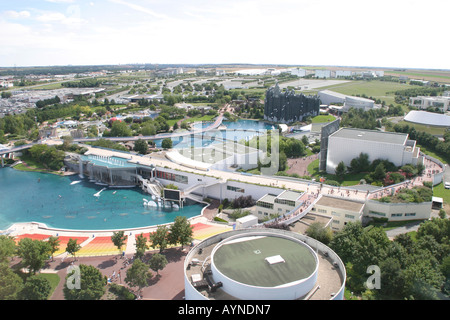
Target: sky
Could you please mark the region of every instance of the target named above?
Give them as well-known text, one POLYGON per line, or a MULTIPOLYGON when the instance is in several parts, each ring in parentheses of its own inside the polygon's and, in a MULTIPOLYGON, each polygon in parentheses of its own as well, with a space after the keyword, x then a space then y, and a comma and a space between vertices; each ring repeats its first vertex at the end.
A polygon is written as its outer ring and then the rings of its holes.
POLYGON ((379 0, 375 1, 351 0, 131 0, 0 0, 0 66, 107 65, 139 63, 162 64, 223 64, 228 63, 332 66, 360 66, 397 68, 450 69, 448 34, 448 16, 450 0, 379 0))

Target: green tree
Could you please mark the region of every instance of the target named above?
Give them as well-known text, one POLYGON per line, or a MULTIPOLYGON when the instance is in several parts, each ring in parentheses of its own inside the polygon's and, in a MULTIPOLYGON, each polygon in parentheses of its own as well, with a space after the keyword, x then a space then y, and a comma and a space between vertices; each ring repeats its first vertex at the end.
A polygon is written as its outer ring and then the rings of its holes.
POLYGON ((332 239, 333 235, 331 229, 327 227, 324 227, 323 223, 317 222, 315 222, 310 225, 306 231, 306 235, 319 241, 325 244, 326 245, 328 245, 332 239))
POLYGON ((346 174, 347 168, 344 163, 345 162, 341 161, 336 168, 335 171, 336 176, 338 176, 338 178, 342 180, 345 174, 346 174))
POLYGON ((168 262, 165 256, 161 254, 157 253, 154 253, 156 254, 153 254, 149 262, 149 265, 152 270, 157 272, 157 275, 159 275, 159 270, 162 270, 166 266, 168 262))
POLYGON ((136 237, 136 244, 135 242, 136 250, 135 257, 137 258, 141 258, 144 256, 145 252, 145 251, 149 249, 149 247, 147 243, 147 239, 142 233, 136 237))
POLYGON ((20 293, 23 287, 23 281, 20 276, 15 273, 10 267, 8 263, 4 262, 0 262, 0 300, 17 300, 20 293))
POLYGON ((65 299, 68 300, 98 300, 104 295, 105 291, 105 287, 107 283, 107 280, 105 276, 103 276, 99 269, 95 268, 94 266, 81 264, 79 267, 79 273, 80 289, 75 288, 71 289, 71 288, 67 286, 72 277, 76 276, 76 270, 72 270, 66 277, 63 290, 65 299))
POLYGON ((181 244, 181 249, 183 249, 183 246, 191 243, 192 239, 193 232, 193 228, 190 223, 185 216, 176 216, 174 222, 170 228, 169 238, 169 242, 174 245, 181 244))
POLYGON ((5 235, 0 235, 0 263, 4 262, 8 262, 8 258, 13 257, 16 251, 16 244, 13 237, 12 237, 5 235))
POLYGON ((138 292, 140 293, 143 287, 147 286, 149 282, 153 276, 149 269, 148 265, 147 265, 139 259, 135 259, 131 267, 127 270, 126 275, 125 282, 131 287, 139 287, 138 292))
POLYGON ((378 181, 382 181, 386 176, 386 172, 383 163, 380 163, 376 168, 372 175, 374 179, 374 180, 378 181))
POLYGON ((48 258, 51 251, 50 245, 46 242, 39 240, 33 240, 29 238, 24 238, 19 241, 17 252, 22 259, 22 265, 28 269, 30 274, 34 274, 38 271, 44 266, 45 262, 48 258))
POLYGON ((169 242, 168 238, 169 230, 166 226, 158 226, 156 231, 152 233, 151 233, 149 237, 152 244, 151 246, 154 248, 158 248, 159 246, 160 252, 161 253, 168 246, 169 242))
POLYGON ((54 254, 55 252, 59 250, 59 246, 60 242, 59 238, 54 236, 51 236, 47 241, 50 246, 50 253, 52 256, 52 260, 53 262, 54 254))
POLYGON ((171 138, 165 138, 162 142, 161 146, 163 147, 161 148, 168 149, 172 148, 172 145, 173 143, 171 138))
POLYGON ((118 121, 114 121, 109 135, 112 137, 127 137, 132 136, 132 134, 131 130, 125 122, 118 121))
POLYGON ((134 150, 141 154, 145 155, 147 153, 148 149, 148 144, 145 140, 139 139, 135 142, 134 150))
POLYGON ((51 291, 51 287, 50 283, 47 279, 38 277, 36 276, 32 276, 26 280, 25 284, 20 294, 20 299, 25 300, 47 300, 51 291))
POLYGON ((126 234, 125 236, 123 230, 121 231, 113 232, 113 235, 111 236, 111 240, 116 247, 118 248, 119 252, 120 255, 122 251, 122 248, 124 245, 127 238, 126 234))
POLYGON ((70 254, 75 258, 76 253, 81 249, 81 247, 78 243, 77 245, 77 239, 74 239, 70 238, 66 247, 66 252, 70 254))

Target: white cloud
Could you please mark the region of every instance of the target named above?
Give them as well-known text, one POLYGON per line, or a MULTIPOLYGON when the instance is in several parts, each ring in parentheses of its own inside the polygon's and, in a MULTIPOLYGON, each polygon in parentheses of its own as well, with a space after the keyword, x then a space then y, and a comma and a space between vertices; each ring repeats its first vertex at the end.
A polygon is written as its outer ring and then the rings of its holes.
POLYGON ((6 11, 3 13, 5 17, 14 19, 25 18, 29 18, 31 15, 29 11, 20 11, 20 12, 12 10, 8 10, 10 11, 6 11))
POLYGON ((87 22, 79 16, 79 14, 74 13, 66 16, 66 15, 60 12, 44 12, 36 18, 36 20, 45 24, 56 23, 57 23, 73 28, 78 28, 82 26, 82 25, 87 22))
POLYGON ((156 18, 167 18, 167 15, 158 13, 153 11, 153 10, 147 8, 133 3, 121 0, 108 0, 111 2, 118 4, 124 5, 134 10, 150 15, 156 18))
POLYGON ((45 0, 45 1, 53 3, 73 3, 77 0, 45 0))

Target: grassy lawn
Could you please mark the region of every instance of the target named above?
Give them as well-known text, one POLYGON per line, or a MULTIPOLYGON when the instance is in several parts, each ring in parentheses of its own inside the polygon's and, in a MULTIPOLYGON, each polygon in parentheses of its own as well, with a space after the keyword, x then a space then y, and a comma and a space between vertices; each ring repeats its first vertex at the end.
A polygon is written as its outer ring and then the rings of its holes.
POLYGON ((433 187, 433 196, 443 198, 444 202, 450 205, 450 189, 446 189, 445 190, 443 182, 438 185, 433 187))
POLYGON ((25 166, 23 163, 19 164, 18 164, 13 168, 22 171, 39 172, 43 172, 56 174, 61 175, 62 173, 58 171, 55 171, 45 168, 39 164, 29 159, 22 158, 21 160, 27 164, 25 166))
POLYGON ((213 119, 218 115, 205 115, 203 116, 198 116, 190 118, 187 119, 182 122, 185 122, 190 123, 202 121, 213 121, 213 119))
POLYGON ((376 99, 384 100, 388 106, 390 103, 395 104, 395 97, 393 93, 394 91, 414 88, 418 88, 421 86, 417 86, 393 82, 372 80, 370 81, 354 81, 348 82, 341 84, 324 87, 319 89, 323 90, 327 89, 333 91, 344 94, 349 95, 360 95, 364 94, 368 97, 372 97, 376 99))
POLYGON ((417 146, 420 147, 421 151, 422 152, 441 161, 441 162, 445 164, 446 163, 450 163, 450 155, 449 155, 446 157, 444 157, 435 153, 436 152, 431 151, 420 145, 417 146))
POLYGON ((30 89, 34 90, 48 90, 61 89, 62 87, 61 83, 52 83, 48 84, 44 84, 40 86, 37 86, 30 89))
POLYGON ((336 118, 334 116, 330 115, 320 115, 313 118, 312 119, 312 123, 322 123, 331 122, 335 120, 336 118))
POLYGON ((39 278, 44 278, 48 280, 50 284, 51 288, 48 298, 50 298, 54 292, 60 281, 60 278, 58 274, 52 273, 41 273, 36 276, 39 278))
POLYGON ((402 125, 406 124, 411 127, 413 127, 418 131, 423 131, 430 134, 435 135, 443 135, 446 129, 445 127, 437 127, 420 124, 404 121, 399 121, 398 124, 402 125))
POLYGON ((367 173, 349 174, 344 175, 344 177, 343 181, 340 181, 336 175, 324 173, 319 171, 319 159, 318 159, 316 160, 315 160, 309 164, 307 169, 309 174, 313 177, 317 179, 321 177, 325 177, 328 180, 334 180, 340 182, 342 186, 350 186, 359 184, 360 180, 363 179, 366 174, 367 173))

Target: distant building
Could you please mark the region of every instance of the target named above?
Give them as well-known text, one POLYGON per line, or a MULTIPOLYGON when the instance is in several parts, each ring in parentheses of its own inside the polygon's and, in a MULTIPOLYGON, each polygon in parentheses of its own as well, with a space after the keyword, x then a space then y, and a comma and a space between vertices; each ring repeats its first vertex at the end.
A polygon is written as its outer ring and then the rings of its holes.
POLYGON ((288 73, 292 74, 290 75, 295 75, 299 77, 305 77, 306 75, 306 70, 304 69, 298 68, 294 68, 292 69, 288 69, 288 73))
POLYGON ((385 159, 393 163, 397 166, 402 166, 406 164, 411 164, 416 165, 423 162, 423 158, 420 154, 420 148, 416 146, 416 141, 408 139, 409 135, 404 133, 383 132, 379 131, 350 128, 342 128, 328 136, 328 144, 326 168, 326 172, 333 174, 339 163, 343 161, 346 166, 350 166, 351 160, 358 157, 362 153, 368 154, 370 162, 377 159, 385 159))
POLYGON ((328 90, 323 90, 318 92, 318 95, 322 104, 330 105, 333 104, 343 104, 342 112, 346 112, 351 108, 360 109, 364 109, 364 112, 374 108, 375 104, 373 100, 360 97, 350 96, 328 90))
POLYGON ((302 203, 301 198, 304 194, 299 192, 294 191, 286 190, 279 195, 267 194, 262 197, 256 201, 256 203, 254 215, 258 217, 259 220, 270 219, 287 214, 302 203))
POLYGON ((331 72, 330 70, 326 70, 318 69, 319 70, 315 70, 315 77, 320 78, 330 78, 331 76, 331 72))
POLYGON ((409 106, 411 106, 420 109, 436 108, 440 109, 441 112, 446 112, 444 111, 450 110, 450 96, 418 96, 416 97, 410 97, 409 102, 409 106))
POLYGON ((320 111, 320 102, 317 96, 306 96, 302 94, 295 94, 295 90, 289 90, 282 92, 277 83, 275 86, 268 89, 266 93, 264 112, 264 119, 270 121, 282 123, 290 123, 299 121, 303 121, 307 117, 313 117, 319 115, 320 111))
POLYGON ((352 71, 348 70, 336 70, 335 72, 335 76, 336 78, 343 77, 351 77, 352 75, 352 71))
POLYGON ((314 205, 312 212, 323 215, 328 216, 332 218, 331 229, 334 231, 339 231, 349 222, 361 222, 364 211, 365 202, 349 200, 335 197, 322 196, 314 205))

